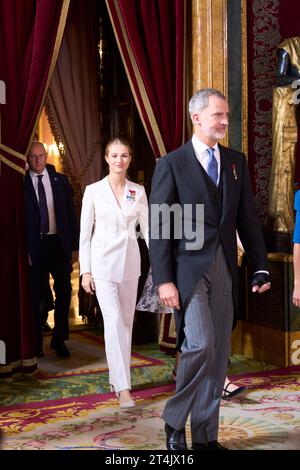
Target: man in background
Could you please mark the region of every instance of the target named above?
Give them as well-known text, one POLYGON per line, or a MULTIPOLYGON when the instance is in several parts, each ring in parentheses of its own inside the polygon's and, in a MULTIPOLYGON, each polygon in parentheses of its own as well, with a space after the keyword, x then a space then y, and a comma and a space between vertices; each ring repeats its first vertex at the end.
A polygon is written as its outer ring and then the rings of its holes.
POLYGON ((39 142, 33 142, 29 150, 27 161, 29 168, 25 176, 25 197, 27 230, 28 248, 30 267, 33 307, 35 315, 36 339, 36 353, 39 357, 43 356, 42 322, 41 309, 43 272, 49 272, 54 280, 55 304, 54 321, 55 325, 52 331, 51 348, 56 350, 58 356, 65 358, 70 357, 70 353, 64 341, 68 339, 69 329, 69 311, 71 296, 71 279, 72 263, 77 259, 78 251, 78 232, 71 185, 65 175, 56 172, 52 165, 47 166, 47 155, 43 144, 39 142))

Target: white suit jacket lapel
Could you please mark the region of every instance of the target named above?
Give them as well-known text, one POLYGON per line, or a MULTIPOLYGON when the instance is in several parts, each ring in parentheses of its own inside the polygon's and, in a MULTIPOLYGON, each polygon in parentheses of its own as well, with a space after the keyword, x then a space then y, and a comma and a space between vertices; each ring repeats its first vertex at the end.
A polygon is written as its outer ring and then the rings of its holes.
POLYGON ((105 193, 107 202, 122 221, 123 224, 124 222, 124 215, 116 199, 112 189, 109 182, 108 178, 107 176, 104 180, 105 188, 105 193))

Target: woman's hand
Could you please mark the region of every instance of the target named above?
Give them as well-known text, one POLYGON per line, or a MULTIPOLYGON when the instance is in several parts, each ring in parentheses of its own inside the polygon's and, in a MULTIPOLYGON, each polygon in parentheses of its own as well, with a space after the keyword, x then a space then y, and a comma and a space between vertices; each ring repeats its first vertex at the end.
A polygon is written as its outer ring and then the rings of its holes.
POLYGON ((82 275, 82 279, 81 284, 86 293, 94 295, 95 291, 95 284, 93 280, 92 275, 89 273, 85 273, 82 275))

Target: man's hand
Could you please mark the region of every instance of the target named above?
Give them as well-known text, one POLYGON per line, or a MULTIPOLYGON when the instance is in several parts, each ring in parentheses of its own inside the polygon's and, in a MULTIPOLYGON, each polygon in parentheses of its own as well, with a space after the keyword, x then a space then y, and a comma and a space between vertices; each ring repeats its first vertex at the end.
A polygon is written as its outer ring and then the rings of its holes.
POLYGON ((86 293, 94 295, 95 289, 95 284, 90 273, 85 273, 82 275, 82 279, 81 284, 86 293))
POLYGON ((270 289, 271 285, 269 274, 260 272, 254 274, 251 285, 252 285, 252 292, 255 292, 262 293, 270 289))
POLYGON ((173 282, 168 282, 168 283, 162 284, 158 287, 159 296, 162 303, 167 306, 171 308, 174 308, 178 310, 180 309, 179 296, 178 290, 173 282))

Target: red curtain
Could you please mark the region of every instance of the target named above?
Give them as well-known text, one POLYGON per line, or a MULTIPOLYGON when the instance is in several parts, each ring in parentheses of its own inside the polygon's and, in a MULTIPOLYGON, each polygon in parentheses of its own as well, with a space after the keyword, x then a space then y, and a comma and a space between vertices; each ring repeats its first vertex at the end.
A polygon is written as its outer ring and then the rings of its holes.
POLYGON ((1 0, 0 5, 0 28, 1 60, 0 79, 6 84, 6 103, 1 106, 1 141, 0 148, 1 170, 0 208, 1 233, 0 237, 1 255, 1 293, 0 340, 4 341, 6 346, 6 364, 0 367, 0 377, 8 376, 17 371, 30 372, 36 368, 32 313, 29 300, 28 263, 25 228, 23 186, 23 178, 25 167, 25 157, 45 95, 49 80, 55 64, 70 0, 1 0))
POLYGON ((180 146, 186 140, 186 99, 185 90, 186 86, 185 33, 186 1, 180 0, 106 0, 107 5, 123 61, 139 113, 155 155, 160 156, 180 146))
MULTIPOLYGON (((107 5, 126 72, 139 113, 154 153, 157 157, 173 150, 183 144, 187 139, 186 117, 186 0, 106 0, 107 5)), ((165 350, 173 351, 177 340, 170 330, 171 314, 162 317, 161 334, 165 350)))

